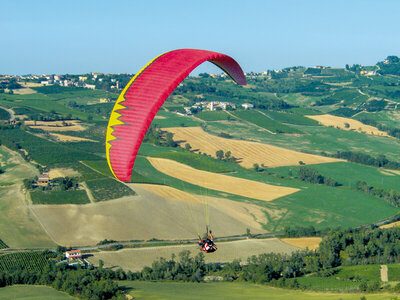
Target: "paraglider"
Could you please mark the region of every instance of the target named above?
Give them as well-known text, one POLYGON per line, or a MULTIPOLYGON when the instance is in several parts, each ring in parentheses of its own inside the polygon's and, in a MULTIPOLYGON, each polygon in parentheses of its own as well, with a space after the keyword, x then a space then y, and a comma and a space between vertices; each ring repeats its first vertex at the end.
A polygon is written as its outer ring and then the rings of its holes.
MULTIPOLYGON (((118 98, 110 116, 106 137, 106 154, 109 167, 115 177, 121 181, 130 181, 133 167, 138 150, 149 127, 156 114, 164 102, 173 91, 190 73, 194 69, 203 62, 208 61, 219 67, 239 85, 246 85, 246 78, 239 64, 232 58, 224 54, 205 50, 189 49, 181 49, 168 52, 160 55, 151 61, 133 77, 123 90, 118 98)), ((199 245, 201 250, 209 254, 217 250, 211 230, 209 232, 207 227, 207 231, 203 239, 199 238, 199 245)))
POLYGON ((198 244, 200 248, 200 250, 205 252, 207 253, 211 253, 216 251, 217 249, 216 245, 214 243, 214 239, 211 230, 208 230, 208 226, 206 226, 206 234, 205 234, 202 239, 199 235, 199 240, 198 244))
POLYGON ((106 137, 106 155, 110 169, 115 177, 122 181, 130 181, 133 167, 136 156, 146 132, 156 114, 166 99, 173 91, 190 73, 194 69, 203 62, 208 61, 216 65, 228 74, 238 85, 246 85, 246 78, 239 64, 232 57, 219 53, 205 50, 189 49, 181 49, 168 52, 160 55, 151 61, 133 77, 123 90, 116 102, 109 120, 106 137))

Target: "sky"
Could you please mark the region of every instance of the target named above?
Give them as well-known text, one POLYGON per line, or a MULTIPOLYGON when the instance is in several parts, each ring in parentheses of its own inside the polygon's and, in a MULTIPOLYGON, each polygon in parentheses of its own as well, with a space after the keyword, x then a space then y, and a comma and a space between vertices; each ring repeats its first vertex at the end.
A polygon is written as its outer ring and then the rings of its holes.
MULTIPOLYGON (((0 74, 76 74, 92 72, 117 73, 136 73, 154 57, 166 51, 182 48, 208 49, 230 55, 239 62, 245 72, 259 72, 293 66, 309 66, 322 65, 334 67, 343 67, 347 64, 373 65, 390 55, 400 55, 400 19, 398 15, 400 8, 400 1, 340 0, 263 0, 232 0, 228 1, 188 0, 133 0, 129 1, 119 0, 107 1, 99 0, 69 1, 43 0, 34 1, 22 0, 17 1, 0 0, 0 74)), ((221 72, 208 62, 199 67, 195 72, 221 72)))

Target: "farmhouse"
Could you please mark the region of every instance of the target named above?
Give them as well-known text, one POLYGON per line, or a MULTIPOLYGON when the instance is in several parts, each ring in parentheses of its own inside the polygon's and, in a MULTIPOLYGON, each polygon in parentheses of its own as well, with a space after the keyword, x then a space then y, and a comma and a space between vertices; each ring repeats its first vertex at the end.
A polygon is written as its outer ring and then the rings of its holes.
POLYGON ((249 103, 246 103, 242 104, 242 107, 245 109, 249 109, 254 108, 254 105, 249 103))
POLYGON ((49 184, 50 180, 49 175, 47 174, 42 174, 38 176, 37 184, 40 186, 47 186, 49 184))
POLYGON ((78 259, 82 259, 82 255, 80 250, 70 250, 72 251, 67 251, 65 252, 65 256, 68 260, 70 262, 73 260, 78 259))

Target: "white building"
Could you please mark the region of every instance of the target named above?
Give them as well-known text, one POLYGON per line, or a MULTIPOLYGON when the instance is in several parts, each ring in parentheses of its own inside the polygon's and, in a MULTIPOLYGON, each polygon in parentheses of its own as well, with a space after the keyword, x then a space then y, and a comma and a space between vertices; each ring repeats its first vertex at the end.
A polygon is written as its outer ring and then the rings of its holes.
POLYGON ((242 107, 245 109, 250 109, 254 108, 254 105, 249 103, 246 103, 242 104, 242 107))

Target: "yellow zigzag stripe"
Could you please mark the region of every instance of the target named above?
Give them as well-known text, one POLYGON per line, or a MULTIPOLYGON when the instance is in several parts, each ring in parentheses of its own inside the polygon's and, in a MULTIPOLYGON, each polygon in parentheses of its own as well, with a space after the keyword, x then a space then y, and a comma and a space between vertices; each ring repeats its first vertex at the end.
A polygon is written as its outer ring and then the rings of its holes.
POLYGON ((122 125, 125 123, 118 118, 123 115, 117 111, 125 109, 125 107, 120 103, 126 100, 124 97, 127 91, 138 76, 149 66, 157 59, 165 53, 163 53, 153 59, 140 70, 129 82, 125 87, 119 96, 113 109, 111 113, 107 129, 106 138, 106 151, 107 161, 110 169, 114 176, 118 179, 115 174, 110 161, 110 150, 112 146, 110 142, 118 138, 113 135, 114 130, 113 126, 118 125, 122 125))

